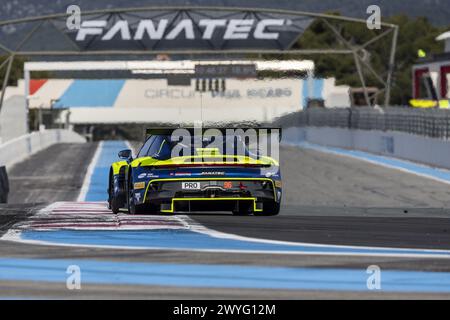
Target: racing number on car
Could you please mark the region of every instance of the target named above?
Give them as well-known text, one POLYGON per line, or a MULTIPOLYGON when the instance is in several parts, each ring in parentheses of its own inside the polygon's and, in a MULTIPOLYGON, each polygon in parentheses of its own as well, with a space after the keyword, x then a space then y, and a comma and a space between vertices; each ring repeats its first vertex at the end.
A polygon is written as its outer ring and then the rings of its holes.
POLYGON ((230 181, 225 181, 224 184, 224 188, 226 189, 230 189, 234 186, 232 186, 232 182, 230 181))
POLYGON ((200 183, 198 182, 182 182, 182 189, 191 190, 199 190, 200 188, 200 183))

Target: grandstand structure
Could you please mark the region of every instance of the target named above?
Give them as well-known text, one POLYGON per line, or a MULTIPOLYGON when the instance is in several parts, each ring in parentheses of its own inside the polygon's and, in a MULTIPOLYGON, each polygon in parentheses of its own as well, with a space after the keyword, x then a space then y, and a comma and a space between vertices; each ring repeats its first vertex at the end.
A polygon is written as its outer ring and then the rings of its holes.
POLYGON ((365 74, 369 73, 379 80, 386 99, 385 104, 389 103, 398 27, 391 24, 381 23, 382 28, 374 38, 365 43, 356 45, 343 37, 339 30, 339 23, 367 23, 360 19, 315 13, 270 9, 206 7, 147 7, 98 10, 83 13, 81 25, 76 29, 69 29, 66 23, 68 14, 58 14, 0 22, 0 27, 13 26, 18 30, 16 34, 1 36, 0 53, 8 56, 0 66, 6 70, 0 98, 0 107, 5 105, 3 102, 15 96, 24 96, 25 109, 58 110, 59 121, 78 125, 155 122, 163 123, 183 120, 187 121, 200 120, 217 121, 219 113, 222 121, 248 120, 253 121, 269 121, 284 114, 304 109, 312 99, 327 107, 349 106, 348 87, 335 85, 334 79, 314 79, 314 62, 298 58, 306 54, 349 54, 353 56, 367 105, 371 104, 365 82, 365 74), (323 20, 344 47, 323 49, 297 49, 293 46, 314 20, 323 20), (217 66, 235 64, 255 68, 255 74, 224 74, 222 89, 199 89, 199 83, 218 83, 215 76, 199 75, 197 67, 206 65, 217 66), (372 43, 388 40, 391 46, 385 74, 377 74, 366 57, 372 43), (28 57, 33 61, 25 63, 24 78, 16 87, 6 87, 12 64, 16 56, 28 57), (50 79, 33 79, 33 71, 50 71, 50 79), (278 77, 261 78, 256 75, 261 72, 277 73, 278 77))

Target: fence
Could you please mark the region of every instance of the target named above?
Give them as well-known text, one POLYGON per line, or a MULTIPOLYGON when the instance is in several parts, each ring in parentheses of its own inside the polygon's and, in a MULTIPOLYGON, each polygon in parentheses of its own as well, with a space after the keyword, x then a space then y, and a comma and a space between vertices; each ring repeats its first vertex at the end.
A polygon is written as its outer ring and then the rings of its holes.
POLYGON ((390 107, 386 108, 344 108, 336 109, 314 108, 284 116, 276 120, 276 124, 283 127, 329 127, 368 130, 387 131, 396 131, 420 135, 430 137, 448 139, 450 135, 450 110, 442 109, 416 109, 404 107, 390 107))

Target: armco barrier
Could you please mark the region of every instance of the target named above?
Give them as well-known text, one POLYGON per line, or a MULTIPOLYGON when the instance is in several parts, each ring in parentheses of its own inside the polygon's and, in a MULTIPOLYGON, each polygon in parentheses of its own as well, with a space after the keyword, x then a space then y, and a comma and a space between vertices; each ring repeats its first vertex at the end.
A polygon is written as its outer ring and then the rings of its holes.
POLYGON ((83 143, 87 140, 73 131, 60 129, 52 129, 38 132, 33 132, 29 134, 10 140, 3 144, 0 144, 0 165, 8 168, 17 163, 25 159, 31 155, 57 143, 83 143))
POLYGON ((293 144, 300 142, 307 142, 325 146, 337 147, 354 150, 359 150, 425 164, 443 168, 450 169, 450 140, 440 139, 393 131, 358 130, 343 128, 317 127, 288 127, 283 130, 283 142, 293 144))

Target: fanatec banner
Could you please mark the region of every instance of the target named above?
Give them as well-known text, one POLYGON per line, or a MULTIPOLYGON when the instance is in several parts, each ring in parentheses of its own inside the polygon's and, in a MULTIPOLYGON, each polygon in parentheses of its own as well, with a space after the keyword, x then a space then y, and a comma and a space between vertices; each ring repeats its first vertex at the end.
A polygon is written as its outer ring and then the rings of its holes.
POLYGON ((128 13, 117 15, 109 15, 102 17, 84 17, 78 30, 67 30, 67 34, 81 50, 184 50, 188 49, 215 50, 268 49, 285 50, 290 48, 312 21, 311 18, 266 13, 260 14, 256 11, 252 12, 232 12, 189 10, 175 10, 168 12, 149 11, 136 14, 128 13))

